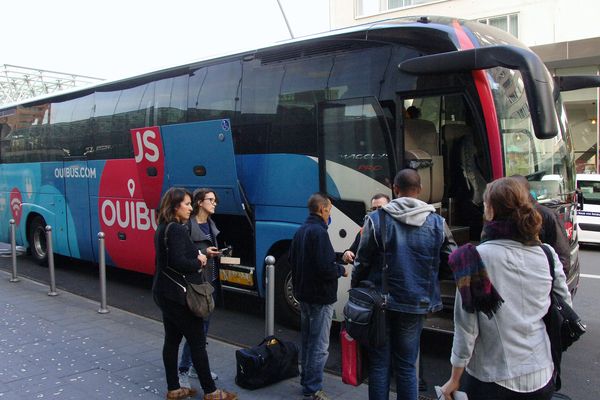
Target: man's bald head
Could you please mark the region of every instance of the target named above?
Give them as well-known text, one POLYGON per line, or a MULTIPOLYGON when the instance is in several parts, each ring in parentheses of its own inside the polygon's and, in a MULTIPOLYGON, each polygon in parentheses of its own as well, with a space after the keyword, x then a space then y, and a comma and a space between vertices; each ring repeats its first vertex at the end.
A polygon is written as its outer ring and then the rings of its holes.
POLYGON ((397 197, 412 197, 417 198, 421 191, 421 180, 419 175, 414 169, 406 168, 398 172, 394 179, 394 192, 397 197))

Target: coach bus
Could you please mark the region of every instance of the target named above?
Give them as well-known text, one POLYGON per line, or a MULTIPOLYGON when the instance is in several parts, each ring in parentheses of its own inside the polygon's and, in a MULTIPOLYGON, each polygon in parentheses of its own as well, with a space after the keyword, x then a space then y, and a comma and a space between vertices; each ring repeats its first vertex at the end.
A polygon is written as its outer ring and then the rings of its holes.
MULTIPOLYGON (((336 251, 341 253, 350 245, 361 225, 373 193, 391 193, 390 184, 397 170, 408 165, 418 170, 423 182, 422 200, 430 203, 447 219, 459 244, 479 238, 482 225, 482 195, 487 181, 517 173, 528 177, 538 200, 557 209, 572 245, 571 263, 565 266, 571 291, 578 285, 578 244, 574 228, 576 209, 573 151, 559 88, 538 57, 506 32, 476 22, 442 17, 421 17, 389 20, 280 43, 275 45, 30 100, 0 108, 0 241, 9 241, 9 219, 15 219, 18 239, 40 263, 47 259, 44 226, 52 225, 54 253, 94 262, 98 259, 97 232, 105 232, 107 264, 151 275, 154 271, 153 237, 156 227, 156 208, 161 195, 170 186, 215 188, 219 199, 215 220, 221 231, 220 242, 231 247, 240 264, 223 264, 220 274, 225 289, 260 296, 265 295, 265 256, 276 256, 276 319, 292 324, 298 321, 298 305, 293 295, 287 253, 292 235, 307 216, 306 201, 314 191, 327 192, 334 204, 329 234, 336 251), (547 179, 543 176, 560 176, 560 182, 547 179)), ((450 309, 455 287, 447 271, 441 273, 445 301, 450 309)), ((350 280, 340 282, 335 318, 339 320, 350 280)), ((431 327, 445 329, 431 317, 431 327)))

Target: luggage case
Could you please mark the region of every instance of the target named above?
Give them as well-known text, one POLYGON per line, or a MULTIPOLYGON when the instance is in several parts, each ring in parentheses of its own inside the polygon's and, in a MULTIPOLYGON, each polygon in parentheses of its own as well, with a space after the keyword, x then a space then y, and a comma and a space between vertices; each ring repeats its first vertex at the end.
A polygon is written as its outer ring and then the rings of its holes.
POLYGON ((344 326, 340 333, 341 356, 342 372, 342 379, 343 383, 355 386, 359 386, 363 380, 362 353, 360 344, 349 335, 344 326))
POLYGON ((263 387, 290 378, 295 377, 299 375, 298 359, 299 348, 294 342, 286 341, 282 341, 273 336, 268 336, 257 346, 246 349, 241 349, 236 351, 236 374, 235 381, 237 385, 243 388, 252 390, 263 387))

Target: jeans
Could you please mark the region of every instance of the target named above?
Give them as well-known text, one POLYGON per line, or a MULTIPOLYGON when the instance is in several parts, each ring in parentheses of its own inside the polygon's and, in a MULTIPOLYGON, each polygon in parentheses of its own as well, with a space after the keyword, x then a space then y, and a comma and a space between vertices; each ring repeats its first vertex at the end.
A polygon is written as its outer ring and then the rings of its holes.
POLYGON ((554 391, 554 382, 552 379, 542 388, 530 393, 521 393, 512 391, 493 382, 483 382, 466 373, 464 381, 464 391, 466 392, 469 399, 494 400, 549 400, 552 398, 554 391))
POLYGON ((323 374, 325 365, 328 358, 328 354, 330 331, 333 314, 333 304, 315 304, 300 302, 301 314, 301 337, 302 343, 301 366, 301 383, 304 395, 311 395, 322 389, 323 374))
POLYGON ((392 311, 388 311, 386 329, 389 340, 381 347, 373 348, 368 348, 369 368, 369 400, 389 400, 390 378, 390 373, 393 368, 396 380, 397 400, 416 400, 418 396, 418 381, 416 367, 424 316, 423 314, 411 314, 392 311))

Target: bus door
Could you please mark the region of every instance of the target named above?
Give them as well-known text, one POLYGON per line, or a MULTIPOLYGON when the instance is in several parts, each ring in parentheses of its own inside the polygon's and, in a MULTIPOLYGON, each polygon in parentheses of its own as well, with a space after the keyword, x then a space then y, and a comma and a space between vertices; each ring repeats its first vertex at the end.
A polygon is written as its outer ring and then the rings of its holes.
POLYGON ((489 160, 486 140, 479 135, 472 112, 463 94, 450 94, 426 95, 406 94, 398 100, 402 107, 400 123, 400 131, 403 141, 403 166, 416 169, 421 178, 422 188, 420 199, 433 205, 446 219, 452 230, 456 241, 460 244, 479 238, 482 226, 483 204, 483 193, 490 175, 489 160))
POLYGON ((91 238, 90 215, 89 183, 90 171, 86 157, 71 157, 63 161, 63 175, 65 192, 67 236, 68 247, 70 256, 87 260, 94 260, 91 238))
POLYGON ((334 199, 334 205, 348 218, 361 225, 372 196, 377 193, 391 194, 391 179, 393 179, 394 163, 389 129, 379 102, 373 97, 359 98, 333 101, 320 104, 319 115, 319 140, 320 190, 327 192, 334 199))
MULTIPOLYGON (((327 193, 332 199, 333 207, 331 216, 332 220, 328 232, 335 251, 339 253, 350 247, 363 224, 365 215, 369 208, 372 196, 378 193, 383 193, 391 197, 391 182, 395 169, 392 144, 388 126, 383 109, 374 97, 367 97, 324 102, 319 105, 319 158, 320 190, 327 193)), ((336 303, 335 315, 342 315, 341 310, 349 285, 349 279, 340 281, 338 288, 338 297, 341 301, 336 303)))
POLYGON ((161 126, 161 134, 165 158, 165 178, 167 182, 167 187, 183 187, 193 190, 197 188, 207 187, 215 190, 219 198, 218 213, 243 216, 247 215, 247 205, 244 203, 239 184, 234 153, 231 129, 229 120, 223 120, 205 121, 182 124, 161 126))

